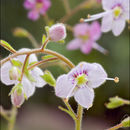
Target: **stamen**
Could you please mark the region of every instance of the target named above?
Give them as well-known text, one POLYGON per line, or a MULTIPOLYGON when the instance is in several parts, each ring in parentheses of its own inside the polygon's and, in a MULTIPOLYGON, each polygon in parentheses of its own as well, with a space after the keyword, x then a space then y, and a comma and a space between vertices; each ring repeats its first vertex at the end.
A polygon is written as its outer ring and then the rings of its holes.
POLYGON ((106 78, 106 80, 112 80, 116 83, 120 82, 119 81, 119 78, 117 77, 113 78, 106 78))

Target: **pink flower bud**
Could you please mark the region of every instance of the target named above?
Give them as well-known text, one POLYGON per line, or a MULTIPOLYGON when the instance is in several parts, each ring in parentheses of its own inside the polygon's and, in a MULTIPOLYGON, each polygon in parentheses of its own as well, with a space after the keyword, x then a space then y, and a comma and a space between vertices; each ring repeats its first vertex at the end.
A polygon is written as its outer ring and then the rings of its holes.
POLYGON ((25 99, 23 89, 21 88, 16 88, 12 94, 11 95, 11 100, 13 105, 17 107, 20 107, 23 103, 25 99))
POLYGON ((56 24, 51 27, 50 26, 49 32, 49 36, 50 40, 56 42, 62 40, 66 38, 66 29, 64 25, 65 24, 59 23, 57 24, 56 24))
POLYGON ((10 70, 9 72, 9 76, 11 80, 17 80, 19 76, 19 71, 17 67, 13 66, 10 70))

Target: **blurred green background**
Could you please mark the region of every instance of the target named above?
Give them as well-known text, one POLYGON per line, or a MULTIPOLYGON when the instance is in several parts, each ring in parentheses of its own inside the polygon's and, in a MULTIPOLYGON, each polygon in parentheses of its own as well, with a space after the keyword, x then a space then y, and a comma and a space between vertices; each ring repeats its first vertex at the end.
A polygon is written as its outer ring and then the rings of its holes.
MULTIPOLYGON (((108 81, 102 86, 95 90, 95 98, 93 107, 87 111, 85 109, 84 116, 84 130, 88 127, 88 130, 101 130, 111 126, 120 122, 120 120, 129 114, 130 112, 127 106, 126 106, 112 110, 105 109, 104 103, 108 102, 109 97, 115 96, 117 95, 123 98, 129 99, 129 37, 128 24, 122 34, 118 37, 113 36, 111 32, 104 34, 102 36, 98 43, 108 50, 109 54, 107 56, 100 53, 94 50, 88 55, 83 54, 79 50, 75 51, 70 51, 66 50, 66 45, 69 41, 73 39, 72 33, 68 31, 68 33, 65 44, 61 45, 54 43, 49 43, 47 48, 54 50, 64 55, 71 60, 74 64, 78 64, 80 61, 93 62, 97 62, 103 65, 109 76, 109 77, 113 77, 118 76, 120 79, 120 83, 116 84, 112 81, 108 81), (95 127, 93 126, 95 122, 95 127)), ((17 128, 19 130, 32 130, 37 128, 37 130, 65 130, 73 130, 74 125, 71 119, 57 108, 58 105, 63 105, 62 101, 56 97, 54 91, 50 86, 46 85, 43 89, 37 89, 35 93, 19 110, 17 128)), ((36 39, 40 44, 42 37, 43 33, 45 33, 44 26, 46 25, 42 16, 40 19, 35 22, 32 21, 27 18, 27 12, 23 6, 23 0, 1 0, 1 39, 8 41, 16 50, 22 48, 33 48, 33 47, 29 40, 24 38, 20 38, 14 37, 12 33, 13 29, 17 27, 21 27, 27 29, 36 39)), ((56 22, 65 14, 65 11, 61 0, 52 0, 52 5, 48 12, 49 17, 56 22)), ((66 22, 72 26, 78 23, 78 22, 81 17, 85 17, 88 13, 92 14, 97 13, 102 11, 100 5, 96 5, 99 6, 89 9, 85 9, 80 11, 73 16, 66 22)), ((8 94, 12 86, 6 86, 0 83, 1 94, 0 95, 0 102, 4 107, 8 109, 11 107, 10 98, 8 94)), ((47 67, 53 74, 56 77, 66 72, 58 66, 53 67, 47 67)), ((69 0, 72 9, 84 0, 69 0)), ((0 50, 0 58, 4 58, 9 54, 6 50, 1 47, 0 50)), ((70 102, 76 111, 76 104, 72 97, 70 102)), ((2 119, 1 126, 2 130, 6 130, 3 125, 5 124, 2 119)))

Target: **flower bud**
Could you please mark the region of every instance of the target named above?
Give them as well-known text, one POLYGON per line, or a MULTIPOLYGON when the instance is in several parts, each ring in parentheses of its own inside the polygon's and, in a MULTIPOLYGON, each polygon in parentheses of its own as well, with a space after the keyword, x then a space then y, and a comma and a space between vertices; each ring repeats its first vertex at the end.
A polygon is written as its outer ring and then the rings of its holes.
POLYGON ((19 76, 19 69, 17 67, 13 66, 10 70, 9 73, 10 79, 13 80, 18 80, 19 76))
POLYGON ((16 88, 12 94, 11 95, 11 100, 13 105, 17 107, 20 107, 23 103, 25 99, 23 89, 22 87, 16 87, 16 88))
POLYGON ((51 41, 56 42, 62 40, 66 38, 66 29, 64 25, 65 24, 59 23, 57 24, 56 24, 49 28, 49 37, 51 41))

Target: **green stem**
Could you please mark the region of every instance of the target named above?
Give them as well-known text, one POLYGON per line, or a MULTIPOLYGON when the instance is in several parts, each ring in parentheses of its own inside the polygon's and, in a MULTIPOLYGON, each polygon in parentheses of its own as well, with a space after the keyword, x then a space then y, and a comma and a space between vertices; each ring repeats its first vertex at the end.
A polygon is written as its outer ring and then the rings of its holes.
POLYGON ((83 111, 83 107, 79 105, 78 105, 77 118, 75 122, 75 130, 81 130, 82 128, 81 124, 82 120, 83 111))
POLYGON ((17 112, 17 108, 13 106, 12 108, 10 120, 8 123, 8 130, 14 130, 14 128, 16 120, 17 112))
POLYGON ((119 124, 108 129, 106 130, 116 130, 123 127, 122 123, 119 124))

